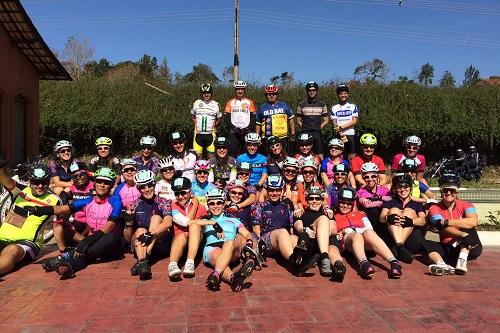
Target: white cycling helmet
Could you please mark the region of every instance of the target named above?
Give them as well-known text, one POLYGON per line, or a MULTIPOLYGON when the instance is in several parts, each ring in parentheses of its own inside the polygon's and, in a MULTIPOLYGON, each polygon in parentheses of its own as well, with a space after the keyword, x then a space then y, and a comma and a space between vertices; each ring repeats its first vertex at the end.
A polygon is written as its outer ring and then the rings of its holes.
POLYGON ((344 144, 340 139, 336 138, 332 138, 329 142, 328 145, 330 148, 333 147, 341 147, 342 149, 344 148, 344 144))
POLYGON ((286 157, 283 163, 283 168, 288 167, 290 167, 298 169, 300 168, 300 165, 297 159, 290 157, 286 157))
POLYGON ((148 170, 141 170, 134 176, 134 180, 137 186, 145 185, 150 183, 154 183, 155 181, 155 175, 152 171, 148 170))
POLYGON ((318 166, 314 160, 315 159, 305 159, 303 162, 301 169, 302 170, 306 168, 313 168, 317 173, 318 169, 318 166))
POLYGON ((379 172, 379 168, 378 167, 375 163, 371 162, 366 162, 368 163, 364 163, 361 167, 361 172, 364 173, 368 173, 372 172, 377 173, 379 172))
POLYGON ((412 144, 414 145, 421 146, 422 142, 422 141, 418 136, 414 135, 406 137, 403 143, 404 143, 404 145, 412 144))
POLYGON ((194 170, 196 171, 201 170, 210 170, 211 168, 211 164, 209 161, 205 160, 197 160, 194 166, 194 170))
POLYGON ((60 149, 68 147, 72 149, 73 149, 73 145, 69 141, 65 140, 59 140, 54 146, 53 150, 54 154, 57 154, 60 149))
POLYGON ((246 82, 242 80, 239 80, 235 82, 234 81, 234 85, 233 83, 235 89, 245 89, 247 88, 247 84, 246 82))
POLYGON ((245 137, 245 142, 248 143, 252 143, 261 144, 261 136, 256 133, 248 133, 245 137))
POLYGON ((207 202, 216 200, 220 200, 225 201, 226 197, 226 196, 225 192, 217 188, 215 188, 208 191, 205 196, 207 202))
POLYGON ((174 162, 172 158, 168 157, 159 160, 159 170, 168 169, 170 168, 174 168, 174 162))
POLYGON ((120 162, 122 169, 126 167, 124 166, 132 166, 136 168, 137 168, 137 164, 135 160, 128 158, 124 158, 126 159, 122 159, 120 162))
POLYGON ((143 145, 154 146, 152 147, 156 146, 157 141, 155 137, 153 136, 147 135, 149 136, 142 137, 140 140, 140 145, 143 146, 143 145))

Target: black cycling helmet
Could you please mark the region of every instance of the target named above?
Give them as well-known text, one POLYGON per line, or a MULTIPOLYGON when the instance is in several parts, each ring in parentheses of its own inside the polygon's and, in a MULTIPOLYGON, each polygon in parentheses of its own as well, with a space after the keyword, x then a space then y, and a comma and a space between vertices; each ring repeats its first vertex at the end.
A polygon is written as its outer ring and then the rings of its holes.
POLYGON ((70 165, 69 170, 71 174, 80 171, 87 171, 88 169, 87 165, 85 162, 79 161, 78 162, 74 162, 70 165))
POLYGON ((280 139, 278 137, 274 136, 270 136, 267 140, 266 145, 267 143, 267 147, 270 147, 278 143, 280 143, 280 139))
POLYGON ((172 144, 174 143, 185 142, 186 138, 185 134, 183 132, 179 131, 175 131, 170 134, 169 139, 172 144))
POLYGON ((41 163, 36 163, 31 166, 28 172, 29 178, 30 180, 43 181, 47 181, 49 180, 51 176, 49 168, 45 165, 41 163))
POLYGON ((191 182, 188 178, 184 177, 178 177, 177 179, 176 177, 172 184, 172 190, 175 192, 192 189, 191 188, 191 182))
POLYGON ((305 87, 306 91, 307 91, 312 88, 313 88, 317 90, 319 89, 319 85, 314 81, 309 81, 306 85, 305 87))
POLYGON ((340 203, 340 201, 355 202, 356 192, 354 189, 346 187, 343 187, 338 193, 338 199, 340 203))
POLYGON ((401 170, 404 172, 416 172, 418 171, 418 167, 414 159, 410 159, 406 158, 401 163, 401 170))
POLYGON ((229 147, 229 142, 228 138, 227 138, 223 136, 218 136, 214 142, 214 146, 217 148, 222 147, 229 147))
POLYGON ((460 186, 460 177, 455 174, 444 174, 439 178, 438 182, 438 186, 441 188, 453 188, 458 189, 460 186))
POLYGON ((341 92, 345 92, 349 93, 349 86, 348 88, 347 84, 340 84, 336 89, 336 93, 339 94, 341 92))
POLYGON ((200 86, 200 92, 203 93, 208 92, 212 94, 213 92, 213 88, 211 84, 209 83, 205 83, 200 86))
POLYGON ((298 136, 298 141, 300 145, 312 144, 313 142, 313 137, 311 134, 307 133, 303 133, 298 136))
POLYGON ((394 187, 411 186, 413 182, 413 180, 410 175, 402 173, 399 173, 395 175, 393 179, 393 183, 394 187))

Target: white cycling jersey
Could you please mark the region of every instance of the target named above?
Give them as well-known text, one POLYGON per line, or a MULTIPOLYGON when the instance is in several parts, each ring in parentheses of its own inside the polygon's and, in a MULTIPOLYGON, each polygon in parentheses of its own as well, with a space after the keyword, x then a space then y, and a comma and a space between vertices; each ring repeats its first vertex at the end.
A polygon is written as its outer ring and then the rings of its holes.
POLYGON ((246 98, 239 99, 235 98, 228 100, 225 107, 225 112, 230 114, 231 123, 236 127, 234 128, 242 129, 246 128, 250 125, 251 117, 251 113, 255 114, 256 110, 255 104, 253 100, 246 98))
POLYGON ((208 103, 200 99, 199 99, 194 102, 193 107, 191 113, 195 118, 195 129, 196 133, 203 134, 209 134, 215 131, 215 126, 217 119, 221 118, 222 116, 220 109, 219 103, 211 99, 208 103))
POLYGON ((175 200, 175 196, 170 183, 163 179, 162 179, 156 183, 155 188, 155 194, 159 196, 160 197, 171 200, 175 200))
MULTIPOLYGON (((340 104, 333 105, 330 112, 329 111, 329 116, 332 121, 334 125, 342 125, 349 122, 354 118, 359 118, 358 112, 358 108, 356 104, 346 103, 342 105, 340 104)), ((345 129, 342 132, 343 135, 355 135, 354 125, 350 127, 345 129)))
POLYGON ((174 154, 169 157, 173 160, 174 168, 177 171, 182 172, 182 177, 185 177, 192 181, 195 177, 194 170, 194 166, 197 160, 198 156, 193 150, 188 150, 184 152, 183 156, 179 156, 174 154))

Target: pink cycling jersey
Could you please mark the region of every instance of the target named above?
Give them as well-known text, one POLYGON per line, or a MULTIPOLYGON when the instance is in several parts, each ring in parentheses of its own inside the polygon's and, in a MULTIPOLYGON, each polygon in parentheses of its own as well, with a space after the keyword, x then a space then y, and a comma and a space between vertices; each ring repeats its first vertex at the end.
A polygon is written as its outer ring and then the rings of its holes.
POLYGON ((389 189, 383 186, 377 185, 374 190, 369 190, 365 187, 359 189, 356 195, 358 199, 359 205, 360 203, 359 209, 366 209, 376 207, 382 207, 384 201, 389 201, 391 198, 389 189))

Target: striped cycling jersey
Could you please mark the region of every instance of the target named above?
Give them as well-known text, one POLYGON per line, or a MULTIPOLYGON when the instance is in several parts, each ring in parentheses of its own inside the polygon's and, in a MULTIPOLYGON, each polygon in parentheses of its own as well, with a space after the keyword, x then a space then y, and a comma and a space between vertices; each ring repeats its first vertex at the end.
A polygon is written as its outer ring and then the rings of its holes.
POLYGON ((326 104, 322 101, 317 100, 311 101, 306 100, 300 103, 297 109, 297 117, 300 117, 302 120, 302 131, 321 131, 321 125, 323 118, 328 116, 328 112, 326 104))
POLYGON ((199 99, 194 102, 191 113, 195 120, 195 129, 196 133, 201 134, 209 134, 215 131, 215 125, 217 120, 222 117, 222 113, 220 111, 219 103, 213 100, 206 102, 200 99, 199 99))

